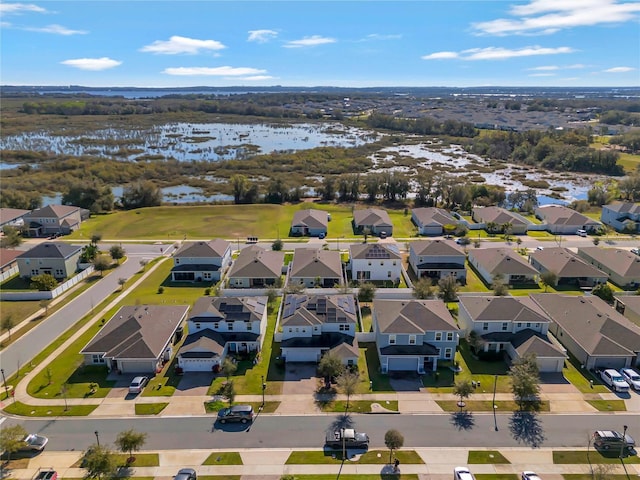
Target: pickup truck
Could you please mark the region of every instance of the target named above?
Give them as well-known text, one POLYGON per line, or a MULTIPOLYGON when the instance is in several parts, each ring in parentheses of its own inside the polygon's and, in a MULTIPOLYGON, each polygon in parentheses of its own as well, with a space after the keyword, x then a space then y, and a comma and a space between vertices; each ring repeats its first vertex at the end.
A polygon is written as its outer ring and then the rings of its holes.
POLYGON ((365 433, 359 433, 352 429, 341 429, 327 432, 325 444, 329 447, 334 449, 349 448, 368 448, 369 442, 369 436, 365 433))

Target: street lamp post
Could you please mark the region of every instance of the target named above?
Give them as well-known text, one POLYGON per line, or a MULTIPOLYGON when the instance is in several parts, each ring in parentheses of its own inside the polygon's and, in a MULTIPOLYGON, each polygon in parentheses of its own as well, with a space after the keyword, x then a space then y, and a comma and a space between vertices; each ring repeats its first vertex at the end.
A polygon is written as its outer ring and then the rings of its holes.
POLYGON ((0 371, 2 375, 4 385, 5 393, 8 400, 9 395, 8 392, 8 387, 6 381, 5 373, 3 367, 0 371))
POLYGON ((624 453, 626 446, 627 448, 626 441, 626 432, 628 427, 629 426, 625 425, 623 427, 623 439, 621 446, 620 457, 621 461, 624 457, 624 453))
POLYGON ((264 380, 264 376, 261 376, 262 380, 262 400, 261 411, 264 407, 265 403, 265 396, 266 384, 264 380))
POLYGON ((498 376, 494 375, 494 381, 493 398, 493 402, 492 400, 493 407, 494 423, 495 431, 498 431, 497 420, 496 414, 497 406, 495 402, 497 383, 498 376))
POLYGON ((97 430, 95 431, 94 432, 94 433, 96 437, 97 442, 97 446, 100 446, 99 433, 97 430))

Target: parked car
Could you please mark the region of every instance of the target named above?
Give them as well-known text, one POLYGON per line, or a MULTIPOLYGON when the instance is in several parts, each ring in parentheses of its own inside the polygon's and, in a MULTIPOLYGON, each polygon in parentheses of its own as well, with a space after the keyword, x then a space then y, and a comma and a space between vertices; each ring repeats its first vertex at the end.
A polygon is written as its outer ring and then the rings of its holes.
POLYGON ((629 389, 629 385, 620 374, 616 370, 612 369, 601 370, 600 375, 605 384, 607 384, 613 391, 618 392, 627 392, 629 389))
POLYGON ((640 374, 631 368, 624 368, 620 370, 620 373, 624 379, 629 385, 629 386, 635 390, 640 391, 640 374))
POLYGON ((141 393, 144 388, 149 382, 149 378, 145 376, 138 376, 134 378, 129 386, 129 393, 136 394, 141 393))
POLYGON ((231 407, 220 410, 217 417, 218 421, 223 424, 229 422, 240 422, 244 424, 253 421, 254 417, 254 411, 252 405, 236 405, 231 407))
POLYGON ((468 237, 464 236, 456 239, 456 244, 461 245, 467 245, 471 243, 471 241, 468 237))
POLYGON ((39 468, 35 475, 32 478, 32 480, 57 480, 58 476, 57 471, 54 470, 50 468, 39 468))
POLYGON ((587 231, 583 229, 578 229, 576 233, 580 236, 583 237, 587 237, 587 231))
POLYGON ((601 430, 599 431, 595 431, 593 435, 593 444, 595 448, 605 450, 613 449, 618 450, 622 449, 623 447, 628 450, 633 450, 635 446, 635 440, 628 434, 624 435, 616 431, 608 430, 601 430))
POLYGON ((632 253, 636 255, 639 255, 640 257, 640 248, 633 248, 629 251, 632 253))
POLYGON ((191 468, 184 468, 179 470, 177 474, 175 475, 174 480, 197 480, 197 474, 195 470, 191 468))
POLYGON ((19 451, 43 451, 48 442, 48 438, 44 436, 35 434, 29 434, 23 439, 23 443, 19 451))
POLYGON ((475 480, 475 478, 468 468, 464 467, 455 467, 454 472, 454 480, 475 480))
POLYGON ((521 480, 541 480, 541 479, 535 472, 531 471, 523 471, 521 475, 521 480))

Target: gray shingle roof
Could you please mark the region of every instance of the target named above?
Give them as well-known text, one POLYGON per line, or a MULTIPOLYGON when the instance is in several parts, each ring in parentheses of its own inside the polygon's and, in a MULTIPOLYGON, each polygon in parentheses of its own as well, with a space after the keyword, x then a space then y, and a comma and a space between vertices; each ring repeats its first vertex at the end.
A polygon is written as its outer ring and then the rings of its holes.
POLYGON ((553 247, 542 250, 536 250, 530 254, 531 259, 537 261, 545 270, 555 272, 561 278, 596 277, 609 277, 606 273, 589 264, 566 248, 558 247, 553 247))
POLYGON ((434 207, 420 207, 412 210, 412 214, 417 222, 419 227, 429 226, 443 226, 447 224, 457 224, 458 220, 453 217, 449 212, 443 209, 434 207))
POLYGON ((290 273, 291 277, 313 278, 317 277, 324 278, 342 278, 342 265, 340 253, 335 251, 307 248, 298 248, 295 250, 290 273))
POLYGON ((623 276, 640 278, 640 256, 631 253, 630 251, 618 248, 582 247, 578 249, 578 256, 583 258, 587 261, 593 260, 605 266, 611 270, 623 276))
POLYGON ((532 266, 520 255, 510 249, 504 248, 483 248, 481 249, 474 249, 469 252, 469 257, 472 257, 492 275, 535 275, 540 273, 532 266))
POLYGON ((566 207, 558 205, 548 205, 550 206, 539 207, 536 211, 537 214, 542 216, 548 224, 559 225, 566 225, 582 227, 583 226, 598 226, 602 224, 576 211, 566 207))
POLYGON ((44 242, 35 246, 29 250, 21 254, 18 258, 23 259, 54 258, 68 258, 81 252, 82 247, 61 242, 44 242))
POLYGON ((379 332, 387 334, 423 334, 428 331, 457 331, 458 329, 452 316, 446 307, 445 303, 440 300, 392 300, 380 299, 373 302, 373 311, 379 332))
POLYGON ((437 239, 439 240, 422 240, 411 242, 409 246, 410 250, 416 255, 421 256, 458 256, 465 257, 466 255, 463 249, 456 244, 455 242, 437 239))
POLYGON ((372 244, 352 244, 350 247, 350 257, 353 259, 370 259, 374 260, 389 259, 401 259, 401 255, 399 253, 395 244, 382 244, 378 243, 372 244))
POLYGON ((628 202, 613 202, 610 204, 604 206, 612 211, 614 211, 620 214, 630 213, 635 215, 640 214, 640 203, 628 202))
POLYGON ((385 210, 373 208, 369 209, 354 210, 353 215, 355 226, 374 226, 379 227, 392 226, 391 220, 388 214, 385 210))
POLYGON ((208 241, 186 242, 181 247, 174 255, 175 258, 222 258, 230 245, 230 242, 220 239, 213 239, 215 240, 208 241))
POLYGON ((264 296, 238 297, 213 297, 205 296, 197 299, 190 313, 189 318, 190 321, 208 322, 231 321, 243 321, 248 322, 261 321, 267 304, 268 298, 264 296))
POLYGON ((486 223, 494 222, 500 225, 507 223, 511 223, 513 225, 524 225, 532 223, 524 220, 519 216, 510 211, 500 207, 492 206, 487 207, 473 207, 473 215, 476 220, 486 223))
POLYGON ((492 296, 460 296, 459 302, 469 314, 472 320, 477 322, 496 321, 507 321, 527 323, 549 323, 551 320, 541 307, 528 297, 492 296))
POLYGON ((510 342, 520 357, 522 357, 528 354, 534 354, 538 357, 567 357, 564 351, 544 336, 530 329, 526 329, 520 331, 513 336, 510 342))
POLYGON ((357 320, 357 314, 355 302, 353 295, 344 294, 328 295, 308 295, 294 294, 285 296, 280 323, 283 326, 296 326, 319 325, 326 323, 356 324, 357 320))
POLYGON ((305 210, 300 210, 295 212, 291 223, 292 227, 305 226, 315 229, 324 227, 326 230, 328 223, 328 213, 325 211, 314 209, 307 209, 305 210))
POLYGON ((75 212, 81 210, 80 207, 75 206, 61 205, 47 205, 47 206, 34 210, 27 217, 50 218, 60 218, 75 212))
POLYGON ((228 275, 231 278, 277 278, 281 276, 284 259, 284 253, 277 251, 268 251, 256 245, 252 245, 242 249, 233 264, 228 275))

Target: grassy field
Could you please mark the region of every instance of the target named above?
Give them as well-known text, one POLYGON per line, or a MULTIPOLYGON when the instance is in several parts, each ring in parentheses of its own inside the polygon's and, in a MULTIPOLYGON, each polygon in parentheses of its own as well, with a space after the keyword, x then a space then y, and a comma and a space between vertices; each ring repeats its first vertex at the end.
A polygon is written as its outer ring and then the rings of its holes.
POLYGON ((96 409, 98 405, 69 405, 67 409, 63 406, 35 406, 24 404, 20 402, 13 402, 3 409, 7 413, 20 416, 33 417, 46 417, 69 416, 87 416, 96 409))
POLYGON ((507 464, 511 463, 499 452, 494 450, 472 450, 468 452, 468 459, 467 463, 472 464, 507 464))
POLYGON ((162 402, 156 403, 135 403, 135 411, 136 415, 156 415, 163 411, 168 405, 168 403, 162 402))
POLYGON ((203 465, 243 465, 243 462, 239 453, 237 452, 213 452, 203 463, 203 465))
POLYGON ((626 411, 626 406, 624 400, 586 400, 587 402, 599 411, 626 411))

